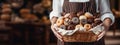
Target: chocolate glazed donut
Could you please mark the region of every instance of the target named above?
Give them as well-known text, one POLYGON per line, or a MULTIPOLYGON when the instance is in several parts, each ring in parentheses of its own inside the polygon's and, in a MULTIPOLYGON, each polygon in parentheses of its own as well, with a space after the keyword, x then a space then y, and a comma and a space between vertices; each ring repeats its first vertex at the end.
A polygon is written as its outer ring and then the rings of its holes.
POLYGON ((77 17, 76 13, 71 12, 69 18, 72 19, 73 17, 77 17))
POLYGON ((68 25, 67 28, 67 30, 74 30, 75 29, 75 25, 68 25))
POLYGON ((82 11, 78 12, 77 15, 78 17, 84 14, 84 12, 82 11))

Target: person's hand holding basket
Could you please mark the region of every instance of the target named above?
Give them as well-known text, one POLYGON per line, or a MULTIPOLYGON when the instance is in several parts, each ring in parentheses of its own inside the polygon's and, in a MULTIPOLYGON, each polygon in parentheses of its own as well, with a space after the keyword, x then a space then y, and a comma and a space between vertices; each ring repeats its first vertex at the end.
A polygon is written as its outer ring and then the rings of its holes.
POLYGON ((52 23, 51 28, 56 37, 60 40, 66 42, 91 42, 100 40, 105 34, 109 27, 111 23, 111 22, 110 18, 106 18, 103 22, 99 19, 101 18, 98 18, 94 17, 91 13, 87 12, 83 15, 79 15, 79 17, 77 14, 73 13, 68 13, 58 18, 59 17, 54 17, 50 20, 53 20, 51 21, 52 23))

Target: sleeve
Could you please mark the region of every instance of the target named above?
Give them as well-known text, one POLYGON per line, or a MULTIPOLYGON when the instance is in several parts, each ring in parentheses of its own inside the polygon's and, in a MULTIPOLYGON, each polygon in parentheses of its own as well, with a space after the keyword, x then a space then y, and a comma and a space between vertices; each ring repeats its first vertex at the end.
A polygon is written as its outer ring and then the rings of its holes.
POLYGON ((52 12, 51 10, 49 17, 50 19, 50 21, 53 16, 58 17, 62 16, 61 15, 61 9, 62 11, 61 6, 61 1, 59 0, 53 0, 52 7, 52 12))
POLYGON ((112 20, 112 24, 111 25, 115 22, 115 18, 110 9, 109 0, 100 0, 100 6, 99 4, 100 10, 100 12, 102 16, 101 15, 101 19, 103 22, 105 18, 110 18, 112 20))

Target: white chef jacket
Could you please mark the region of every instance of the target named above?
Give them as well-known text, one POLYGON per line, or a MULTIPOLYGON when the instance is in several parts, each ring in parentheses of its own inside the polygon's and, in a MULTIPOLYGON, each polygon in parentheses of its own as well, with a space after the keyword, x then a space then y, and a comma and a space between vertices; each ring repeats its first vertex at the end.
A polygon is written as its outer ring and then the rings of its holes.
MULTIPOLYGON (((115 18, 112 13, 110 9, 109 0, 96 0, 96 6, 97 6, 96 10, 98 13, 99 11, 102 16, 101 17, 101 21, 102 21, 106 18, 110 18, 112 21, 112 25, 115 21, 115 18), (100 2, 100 3, 97 2, 101 1, 100 2), (99 6, 100 9, 98 9, 99 6)), ((62 9, 64 1, 65 0, 53 0, 52 8, 53 10, 51 12, 49 18, 50 16, 50 21, 53 16, 57 17, 61 17, 62 9)), ((91 0, 69 0, 69 2, 89 2, 91 0)))

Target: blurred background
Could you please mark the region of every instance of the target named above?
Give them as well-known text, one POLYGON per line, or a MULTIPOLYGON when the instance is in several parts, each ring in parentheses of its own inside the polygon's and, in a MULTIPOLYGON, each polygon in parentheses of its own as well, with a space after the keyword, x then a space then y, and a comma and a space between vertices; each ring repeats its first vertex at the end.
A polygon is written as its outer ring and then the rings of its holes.
MULTIPOLYGON (((52 0, 0 0, 0 45, 56 45, 57 40, 53 33, 52 32, 50 28, 49 14, 52 9, 51 6, 52 6, 51 3, 52 5, 52 0)), ((110 29, 107 33, 105 37, 106 38, 105 41, 106 45, 120 45, 120 20, 119 22, 120 18, 120 0, 110 0, 111 9, 115 17, 115 21, 116 20, 114 24, 112 25, 110 29)))

